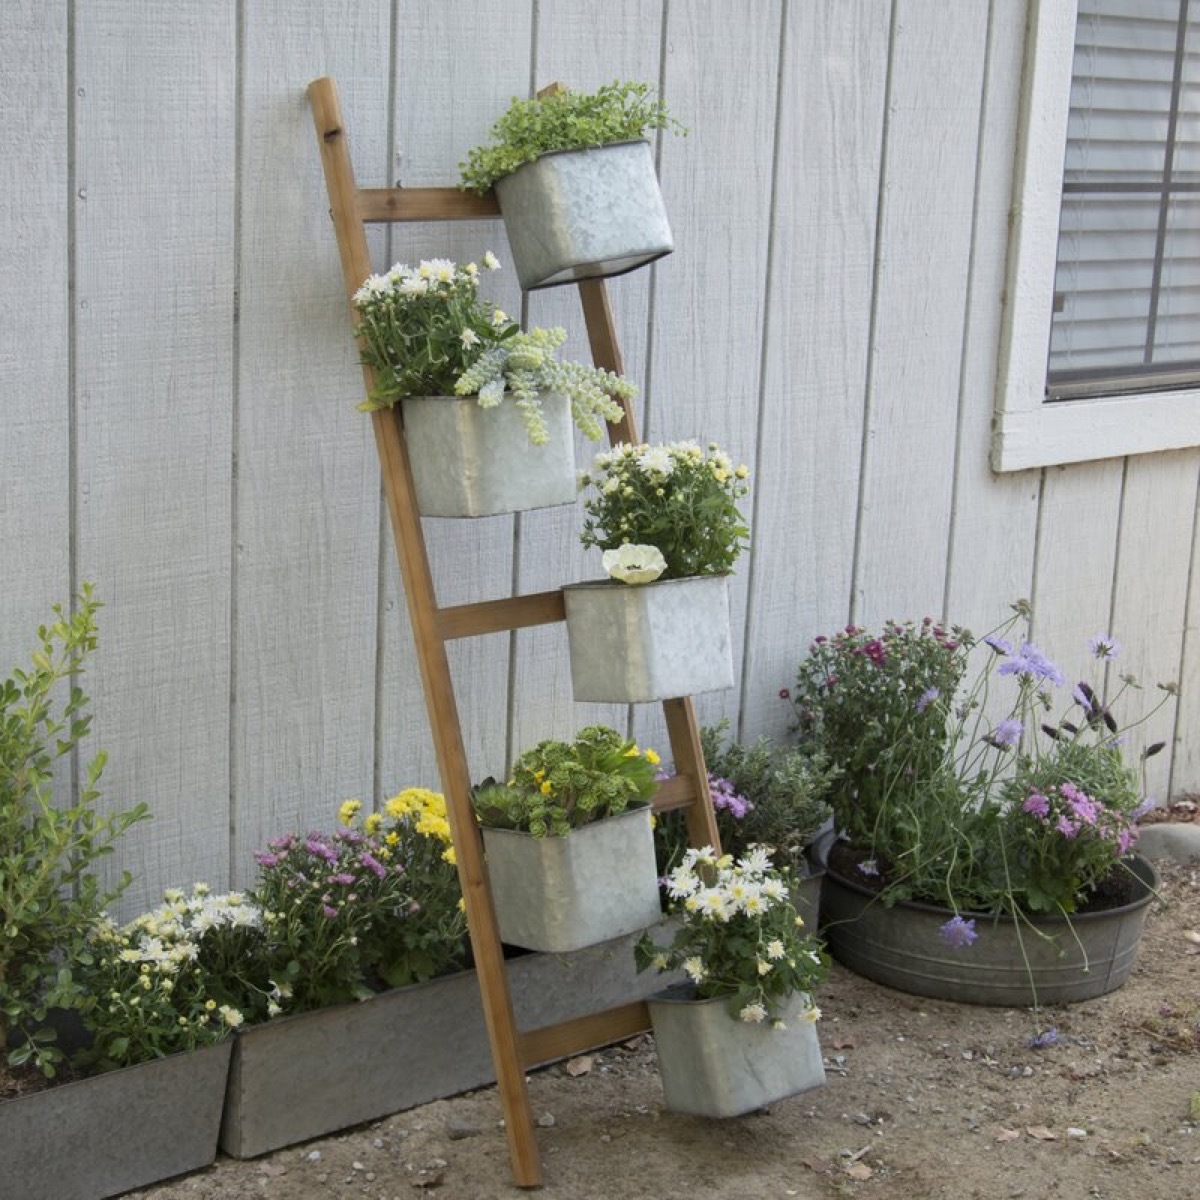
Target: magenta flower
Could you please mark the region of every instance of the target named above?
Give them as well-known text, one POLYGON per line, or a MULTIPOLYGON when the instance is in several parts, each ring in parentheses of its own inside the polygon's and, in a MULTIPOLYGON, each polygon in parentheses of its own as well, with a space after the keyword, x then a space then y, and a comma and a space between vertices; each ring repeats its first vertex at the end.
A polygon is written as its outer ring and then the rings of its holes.
POLYGON ((1027 797, 1022 806, 1022 810, 1041 819, 1045 819, 1049 813, 1050 807, 1048 798, 1043 794, 1034 792, 1027 797))
POLYGON ((336 883, 342 885, 352 885, 355 881, 355 875, 345 872, 341 872, 330 877, 330 882, 336 883))
POLYGON ((1055 827, 1061 835, 1068 839, 1073 839, 1079 831, 1080 826, 1064 815, 1061 815, 1056 823, 1055 827))
POLYGON ((359 860, 361 864, 373 873, 379 878, 383 878, 386 874, 386 869, 374 856, 369 853, 364 851, 360 856, 359 860))
POLYGON ((960 915, 956 915, 940 927, 939 934, 948 945, 956 949, 969 948, 978 938, 974 919, 965 920, 960 915))
POLYGON ((338 913, 337 909, 328 904, 322 904, 322 911, 326 917, 332 920, 338 918, 338 913))

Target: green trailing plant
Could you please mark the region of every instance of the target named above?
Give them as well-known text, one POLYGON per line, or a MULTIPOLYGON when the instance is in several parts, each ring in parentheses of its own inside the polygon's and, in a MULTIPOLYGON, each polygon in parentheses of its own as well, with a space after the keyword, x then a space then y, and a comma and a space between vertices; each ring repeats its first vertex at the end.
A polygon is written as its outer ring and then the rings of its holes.
POLYGON ((39 628, 30 669, 16 669, 0 685, 0 1047, 10 1046, 9 1065, 34 1067, 50 1078, 64 1057, 45 1021, 48 1007, 76 1007, 84 996, 75 968, 89 959, 88 934, 104 905, 111 903, 130 882, 128 871, 106 890, 92 869, 131 825, 149 815, 144 804, 107 815, 95 811, 106 756, 101 749, 83 767, 76 797, 64 798, 70 783, 56 774, 56 768, 70 756, 91 725, 87 698, 76 682, 97 642, 95 618, 99 605, 89 584, 83 583, 73 615, 55 605, 53 623, 39 628))
MULTIPOLYGON (((791 901, 792 876, 773 869, 770 852, 760 845, 738 859, 728 853, 718 857, 711 847, 688 850, 680 864, 668 875, 665 884, 678 925, 671 943, 663 948, 647 933, 634 948, 638 971, 651 967, 661 971, 684 970, 700 999, 727 998, 730 1014, 750 1024, 775 1018, 782 1003, 796 992, 808 993, 826 976, 827 962, 791 901)), ((803 1019, 817 1021, 820 1010, 810 1002, 803 1019)))
MULTIPOLYGON (((476 396, 482 408, 496 407, 509 397, 520 411, 531 443, 539 446, 548 440, 542 405, 543 394, 555 392, 568 396, 574 421, 588 438, 598 440, 604 432, 604 422, 621 420, 624 411, 619 401, 635 397, 637 388, 630 382, 602 368, 558 360, 555 353, 567 336, 562 328, 522 330, 502 310, 478 300, 479 267, 473 262, 461 267, 445 258, 423 261, 415 268, 396 263, 387 274, 370 276, 354 296, 363 361, 372 369, 375 384, 360 409, 370 412, 391 407, 407 396, 476 396)), ((483 259, 485 269, 499 270, 499 262, 489 250, 483 259)))
POLYGON ((656 770, 661 758, 652 750, 643 750, 611 728, 597 725, 583 728, 573 742, 547 740, 520 755, 507 785, 487 781, 474 792, 474 803, 480 822, 488 827, 525 831, 536 837, 567 835, 571 830, 648 802, 657 788, 656 770))
POLYGON ((692 441, 654 446, 621 444, 596 456, 592 469, 581 476, 580 487, 595 489, 584 502, 586 516, 581 534, 582 545, 603 549, 603 566, 610 576, 628 584, 730 573, 750 534, 736 503, 749 492, 747 467, 737 465, 712 442, 706 451, 692 441))
POLYGON ((514 99, 489 132, 489 143, 473 148, 460 166, 462 189, 485 194, 497 180, 549 152, 580 149, 643 139, 650 130, 667 129, 686 135, 686 129, 671 117, 664 102, 655 98, 648 83, 614 81, 591 93, 561 90, 536 99, 514 99))

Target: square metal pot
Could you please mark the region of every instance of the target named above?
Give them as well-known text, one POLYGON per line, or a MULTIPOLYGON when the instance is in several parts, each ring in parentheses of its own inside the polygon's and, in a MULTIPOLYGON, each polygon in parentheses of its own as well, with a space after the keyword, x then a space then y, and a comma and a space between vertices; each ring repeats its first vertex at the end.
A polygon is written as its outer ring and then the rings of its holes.
POLYGON ((770 1022, 745 1023, 730 1014, 728 999, 695 1000, 686 984, 651 997, 649 1004, 667 1109, 676 1112, 722 1119, 754 1111, 784 1098, 824 1084, 825 1074, 815 1025, 800 1016, 810 1005, 808 994, 794 993, 780 1013, 786 1029, 774 1029, 770 1022))
POLYGON ((648 141, 634 141, 576 150, 551 152, 495 182, 495 189, 522 289, 531 290, 625 273, 672 252, 673 241, 648 141))
POLYGON ((233 1040, 140 1064, 0 1102, 0 1196, 20 1200, 99 1200, 209 1165, 215 1158, 233 1040))
POLYGON ((701 576, 633 586, 611 580, 568 585, 564 593, 573 693, 576 701, 643 702, 685 696, 734 686, 727 576, 701 576))
POLYGON ((567 396, 549 392, 541 397, 549 441, 539 447, 530 443, 519 408, 509 395, 496 407, 482 408, 475 397, 411 397, 401 400, 405 436, 419 511, 426 516, 479 517, 573 503, 577 494, 573 425, 567 396))
POLYGON ((643 806, 571 831, 567 836, 536 838, 522 832, 485 828, 483 834, 490 884, 502 940, 508 944, 549 952, 569 952, 657 924, 661 917, 650 808, 643 806))

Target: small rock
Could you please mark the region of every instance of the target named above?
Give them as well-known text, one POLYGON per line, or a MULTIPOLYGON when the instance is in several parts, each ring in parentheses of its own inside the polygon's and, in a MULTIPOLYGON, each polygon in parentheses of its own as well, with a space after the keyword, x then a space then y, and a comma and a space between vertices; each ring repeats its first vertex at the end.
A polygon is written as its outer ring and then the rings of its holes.
POLYGON ((546 1112, 537 1118, 537 1126, 544 1128, 550 1128, 556 1126, 556 1119, 550 1112, 546 1112))
POLYGON ((379 1149, 384 1148, 384 1142, 382 1138, 375 1138, 373 1142, 374 1148, 379 1149))
POLYGON ((447 1121, 445 1129, 447 1137, 453 1140, 460 1140, 482 1134, 482 1127, 476 1123, 462 1117, 452 1116, 447 1121))
POLYGON ((1085 1129, 1077 1127, 1067 1127, 1066 1134, 1069 1139, 1085 1139, 1088 1135, 1085 1129))
POLYGON ((356 1160, 352 1162, 352 1169, 356 1171, 363 1171, 366 1169, 365 1166, 362 1162, 356 1160))
POLYGON ((307 1154, 307 1161, 314 1162, 320 1161, 322 1156, 321 1151, 317 1150, 313 1150, 307 1154))

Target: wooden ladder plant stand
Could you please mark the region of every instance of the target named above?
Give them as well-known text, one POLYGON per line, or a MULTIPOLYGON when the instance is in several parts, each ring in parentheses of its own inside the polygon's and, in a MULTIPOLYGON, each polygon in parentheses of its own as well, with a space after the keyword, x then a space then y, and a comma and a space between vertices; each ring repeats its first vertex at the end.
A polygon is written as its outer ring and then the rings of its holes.
MULTIPOLYGON (((650 1028, 647 1005, 640 1001, 528 1032, 516 1028, 479 829, 471 802, 471 784, 446 647, 450 640, 563 621, 566 617, 561 589, 448 607, 438 606, 413 486, 399 407, 372 413, 372 421, 452 837, 470 937, 505 1122, 515 1184, 524 1188, 541 1186, 542 1172, 524 1073, 530 1067, 636 1035, 650 1028)), ((347 295, 355 325, 358 317, 351 299, 372 271, 364 223, 437 221, 499 217, 495 196, 475 197, 451 188, 357 188, 334 80, 322 76, 308 86, 347 295)), ((685 809, 690 844, 720 846, 693 704, 687 697, 665 700, 663 706, 676 774, 661 784, 652 803, 656 812, 685 809)), ((624 371, 605 282, 590 280, 578 284, 594 363, 617 373, 624 371)), ((634 417, 627 400, 623 419, 609 428, 611 442, 637 442, 634 417)), ((367 389, 374 387, 371 369, 363 366, 367 389)))

